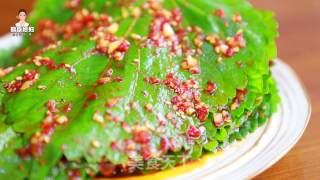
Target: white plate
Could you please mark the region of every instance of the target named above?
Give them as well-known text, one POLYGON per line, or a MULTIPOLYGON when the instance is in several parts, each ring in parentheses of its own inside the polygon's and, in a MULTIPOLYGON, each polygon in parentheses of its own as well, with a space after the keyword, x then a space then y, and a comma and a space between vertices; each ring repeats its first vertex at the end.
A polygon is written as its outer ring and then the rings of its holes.
MULTIPOLYGON (((279 60, 277 60, 274 67, 272 69, 273 75, 276 80, 281 98, 281 102, 278 111, 266 125, 258 129, 254 133, 249 134, 247 138, 228 147, 224 152, 219 155, 209 159, 207 163, 200 167, 192 169, 190 172, 184 174, 168 178, 177 180, 206 179, 247 179, 259 174, 275 163, 289 151, 297 142, 302 135, 308 123, 311 112, 311 107, 306 94, 296 75, 289 66, 279 60)), ((21 40, 9 34, 0 38, 0 49, 7 48, 18 45, 21 41, 21 40)), ((165 172, 160 176, 168 179, 165 172)))

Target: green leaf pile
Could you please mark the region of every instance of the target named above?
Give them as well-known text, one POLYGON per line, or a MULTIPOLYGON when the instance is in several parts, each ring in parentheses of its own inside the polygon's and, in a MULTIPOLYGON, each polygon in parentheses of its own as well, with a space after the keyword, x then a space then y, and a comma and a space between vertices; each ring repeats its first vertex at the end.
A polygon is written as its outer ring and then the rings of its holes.
MULTIPOLYGON (((111 146, 113 142, 122 143, 134 137, 118 121, 108 121, 102 125, 92 119, 95 114, 104 114, 111 111, 129 127, 148 126, 152 134, 149 146, 158 150, 163 136, 173 139, 180 147, 154 158, 158 159, 167 155, 172 158, 170 168, 182 163, 182 154, 185 160, 199 159, 204 153, 214 153, 236 140, 240 140, 266 122, 276 110, 279 100, 276 87, 270 71, 269 61, 276 57, 276 48, 277 26, 272 13, 254 9, 246 0, 163 0, 162 5, 168 9, 179 8, 183 15, 183 26, 197 26, 207 34, 216 34, 223 39, 232 36, 241 28, 247 45, 233 56, 219 61, 219 55, 213 49, 212 45, 206 42, 202 46, 202 54, 196 57, 199 61, 201 74, 193 74, 179 67, 184 57, 169 55, 170 49, 163 47, 142 47, 128 37, 134 33, 146 37, 150 30, 151 15, 147 14, 136 19, 130 16, 123 19, 124 11, 130 11, 134 7, 139 7, 146 2, 139 0, 131 4, 129 9, 124 5, 120 8, 119 1, 98 0, 96 1, 82 0, 82 6, 92 12, 108 14, 120 24, 115 36, 127 38, 131 46, 121 62, 103 55, 88 53, 96 47, 96 41, 80 36, 89 34, 84 30, 67 41, 58 36, 60 45, 55 49, 44 51, 39 55, 53 59, 56 64, 64 63, 72 66, 75 74, 63 69, 51 70, 43 66, 38 67, 32 63, 21 63, 12 72, 1 78, 0 111, 0 179, 42 179, 50 177, 57 179, 65 179, 68 175, 68 170, 77 170, 83 178, 101 175, 101 162, 107 162, 113 165, 128 164, 132 159, 124 152, 116 150, 111 146), (153 85, 145 82, 145 78, 150 77, 165 79, 170 71, 181 80, 196 79, 200 88, 205 89, 209 80, 217 84, 217 88, 213 95, 202 93, 201 100, 209 106, 209 115, 203 123, 194 116, 185 117, 175 116, 176 122, 181 124, 179 129, 171 122, 159 128, 159 118, 166 118, 165 115, 173 111, 171 106, 167 103, 176 93, 162 85, 153 85), (49 143, 45 145, 41 156, 24 159, 18 156, 16 150, 27 146, 32 135, 41 130, 41 124, 47 113, 46 103, 52 99, 59 105, 72 104, 72 110, 66 114, 69 123, 55 128, 49 143), (9 94, 3 85, 24 74, 25 70, 38 70, 40 78, 28 89, 9 94), (214 115, 222 107, 231 107, 239 89, 246 89, 247 93, 239 107, 230 111, 231 120, 220 126, 214 125, 214 115), (204 127, 205 130, 201 139, 190 142, 185 139, 189 126, 204 127), (108 69, 113 69, 112 77, 122 77, 122 82, 112 82, 99 86, 95 84, 108 69), (232 22, 233 14, 240 14, 245 23, 240 25, 232 22), (107 100, 118 98, 117 104, 109 109, 105 105, 107 100), (218 9, 223 10, 225 19, 218 18, 213 12, 218 9), (146 103, 152 105, 152 113, 148 112, 145 107, 146 103), (97 99, 88 101, 89 94, 97 95, 97 99), (92 141, 100 142, 97 149, 92 146, 92 141), (76 50, 60 53, 64 49, 76 48, 76 50), (135 110, 127 107, 135 101, 135 110), (38 86, 46 86, 41 91, 38 86)), ((35 26, 42 19, 50 19, 59 24, 64 24, 72 18, 74 11, 64 8, 65 0, 38 0, 30 17, 30 23, 35 26)), ((3 68, 15 65, 31 57, 33 53, 43 47, 33 44, 32 37, 25 37, 20 48, 29 48, 29 52, 20 57, 0 56, 0 61, 3 68)), ((151 171, 141 170, 144 174, 151 171)), ((139 154, 135 158, 142 158, 139 154)))

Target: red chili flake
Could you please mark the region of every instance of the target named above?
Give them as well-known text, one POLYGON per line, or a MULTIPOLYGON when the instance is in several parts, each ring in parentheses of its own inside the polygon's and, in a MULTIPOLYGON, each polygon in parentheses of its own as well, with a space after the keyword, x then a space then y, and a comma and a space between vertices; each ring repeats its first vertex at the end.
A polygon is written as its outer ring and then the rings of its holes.
POLYGON ((240 51, 241 48, 245 47, 246 43, 243 37, 243 35, 242 30, 239 30, 234 37, 227 37, 226 40, 222 40, 212 35, 207 36, 206 39, 208 42, 212 44, 214 49, 216 53, 220 54, 226 57, 231 57, 233 56, 240 51))
POLYGON ((191 125, 188 130, 187 132, 188 136, 193 137, 191 138, 196 138, 200 137, 201 133, 201 131, 196 127, 192 125, 191 125))
POLYGON ((178 120, 174 119, 171 121, 172 125, 174 125, 176 128, 177 122, 177 121, 178 120))
POLYGON ((243 101, 244 100, 244 96, 248 93, 248 90, 246 89, 237 89, 236 99, 240 100, 238 101, 243 101))
POLYGON ((237 33, 234 37, 234 39, 237 45, 242 48, 243 46, 244 48, 246 43, 244 38, 243 35, 243 34, 241 31, 237 33))
POLYGON ((32 39, 33 41, 34 42, 41 45, 47 45, 55 43, 57 39, 58 29, 59 28, 57 24, 53 21, 52 20, 44 19, 45 20, 40 20, 38 24, 36 29, 37 29, 36 33, 34 34, 32 39))
POLYGON ((119 98, 112 98, 108 99, 105 105, 106 107, 111 108, 115 106, 119 101, 119 98))
POLYGON ((30 70, 24 74, 23 79, 27 81, 27 80, 31 80, 35 79, 36 75, 38 74, 37 71, 33 70, 30 70))
POLYGON ((164 154, 167 153, 168 149, 169 149, 170 145, 168 138, 164 137, 162 139, 161 137, 160 144, 161 150, 164 154))
POLYGON ((109 68, 104 74, 104 76, 109 77, 111 77, 113 73, 113 69, 111 68, 109 68))
POLYGON ((15 93, 16 89, 17 91, 21 88, 22 84, 22 81, 16 81, 16 82, 12 84, 12 87, 15 93))
POLYGON ((144 81, 151 84, 160 84, 161 82, 162 81, 158 78, 154 77, 146 77, 145 76, 144 81))
POLYGON ((233 103, 231 105, 231 109, 233 110, 237 108, 244 99, 246 94, 248 93, 248 90, 246 89, 237 89, 236 96, 233 100, 233 103))
POLYGON ((62 111, 65 113, 69 113, 72 109, 72 103, 68 103, 62 107, 62 111))
POLYGON ((186 112, 188 108, 191 104, 190 104, 186 102, 183 101, 178 103, 177 102, 176 107, 177 107, 179 111, 184 112, 186 112))
POLYGON ((83 108, 87 108, 88 106, 89 105, 87 101, 85 101, 83 105, 83 108))
POLYGON ((36 66, 45 66, 50 70, 55 70, 64 68, 65 69, 70 72, 74 72, 75 71, 72 66, 71 66, 68 64, 62 63, 58 65, 56 65, 54 61, 51 59, 47 57, 43 57, 37 56, 33 58, 33 61, 36 66))
POLYGON ((174 9, 167 13, 171 16, 166 16, 161 7, 160 5, 159 8, 152 9, 154 15, 151 23, 148 38, 148 40, 146 44, 147 47, 151 45, 153 45, 159 47, 166 47, 171 49, 170 54, 176 54, 181 52, 182 50, 181 41, 182 43, 182 38, 177 35, 175 31, 176 28, 181 26, 180 25, 182 20, 182 14, 179 9, 174 9))
POLYGON ((176 110, 179 116, 184 117, 185 117, 185 114, 189 116, 191 116, 195 113, 197 118, 201 121, 205 120, 208 114, 208 106, 203 103, 200 98, 201 93, 197 91, 198 87, 195 80, 192 80, 194 79, 184 81, 180 84, 178 79, 174 78, 172 73, 169 73, 166 78, 163 82, 166 86, 174 90, 177 94, 176 96, 172 97, 170 102, 172 105, 174 110, 176 110))
POLYGON ((233 49, 230 48, 226 51, 225 56, 228 57, 232 57, 235 53, 233 49))
POLYGON ((50 69, 53 69, 57 66, 54 65, 54 61, 51 60, 47 58, 40 60, 40 63, 45 66, 46 66, 50 69))
POLYGON ((207 83, 207 88, 206 86, 205 92, 211 95, 211 94, 215 93, 214 92, 217 88, 217 87, 216 83, 213 83, 210 79, 207 83))
POLYGON ((206 120, 207 117, 209 112, 208 107, 204 106, 201 107, 196 109, 196 115, 199 120, 202 121, 206 120))
POLYGON ((102 43, 101 42, 97 42, 97 44, 96 48, 99 53, 104 54, 106 53, 108 49, 107 50, 107 46, 102 45, 102 43))
POLYGON ((99 85, 97 83, 93 83, 92 86, 94 88, 95 88, 99 85))
POLYGON ((47 57, 42 57, 36 56, 33 60, 35 64, 39 66, 41 65, 48 66, 52 64, 54 64, 54 62, 50 59, 47 57))
POLYGON ((46 104, 46 106, 49 111, 53 113, 53 112, 57 112, 56 106, 56 102, 53 100, 49 100, 46 104))
POLYGON ((110 23, 109 22, 111 18, 108 16, 104 14, 101 14, 99 18, 99 22, 100 21, 102 25, 106 25, 110 23))
MULTIPOLYGON (((69 21, 65 26, 63 33, 63 37, 65 40, 69 40, 72 36, 73 35, 77 33, 81 32, 84 27, 84 26, 83 22, 75 19, 73 19, 69 21)), ((82 18, 84 17, 81 14, 82 18)), ((79 14, 81 13, 77 13, 75 14, 79 14)))
POLYGON ((41 133, 47 135, 53 134, 51 133, 53 132, 56 125, 55 122, 50 122, 48 123, 42 123, 41 127, 42 129, 41 133))
POLYGON ((47 66, 48 68, 48 69, 52 70, 56 70, 60 67, 54 64, 51 64, 47 66))
POLYGON ((93 93, 89 95, 88 98, 90 100, 96 100, 98 97, 99 96, 95 93, 93 93))
POLYGON ((68 169, 67 172, 68 178, 71 180, 76 180, 81 179, 81 174, 79 170, 77 169, 68 169))
POLYGON ((15 151, 18 155, 20 158, 24 159, 28 158, 31 154, 30 149, 29 147, 25 147, 25 148, 16 149, 16 151, 15 151))
POLYGON ((200 72, 201 72, 199 67, 192 67, 194 68, 190 68, 189 71, 193 74, 200 74, 200 72))
POLYGON ((274 60, 269 60, 269 65, 270 67, 274 66, 275 63, 274 60))
POLYGON ((101 78, 96 82, 100 85, 102 85, 110 82, 111 80, 111 78, 109 77, 103 77, 101 78))
POLYGON ((140 152, 142 157, 143 157, 144 160, 147 160, 151 158, 152 156, 152 155, 150 151, 150 147, 148 146, 142 146, 141 151, 142 152, 140 152))
POLYGON ((87 36, 83 34, 80 34, 79 37, 81 39, 85 39, 87 36))
POLYGON ((113 115, 112 121, 117 122, 121 122, 121 120, 120 116, 115 115, 114 117, 113 115))
POLYGON ((64 6, 65 6, 65 8, 73 9, 79 7, 81 3, 81 0, 70 0, 66 2, 64 6))
POLYGON ((128 131, 129 126, 127 124, 125 121, 121 121, 121 127, 127 131, 128 131))
POLYGON ((109 28, 115 24, 107 24, 106 26, 102 25, 97 27, 94 33, 96 35, 92 35, 96 38, 96 50, 100 53, 107 55, 108 55, 109 58, 113 58, 114 60, 119 61, 123 59, 125 54, 128 50, 130 46, 130 43, 126 40, 121 39, 117 37, 113 34, 109 32, 104 31, 105 28, 109 28))
POLYGON ((113 164, 106 162, 101 162, 99 165, 99 169, 103 176, 111 176, 115 171, 115 166, 113 164))
POLYGON ((87 26, 91 24, 89 23, 93 23, 94 19, 94 16, 90 14, 89 14, 85 16, 84 16, 82 21, 85 26, 87 26))
POLYGON ((117 150, 118 148, 118 146, 116 142, 114 141, 112 142, 111 142, 110 146, 113 150, 117 150))
POLYGON ((225 14, 223 10, 222 9, 218 9, 215 11, 215 15, 223 19, 224 17, 225 19, 225 14))
POLYGON ((180 84, 179 80, 178 79, 174 77, 173 73, 169 73, 166 77, 167 78, 163 81, 165 85, 174 90, 177 90, 179 88, 180 84))
POLYGON ((151 136, 148 132, 141 130, 137 131, 136 130, 133 134, 133 140, 138 143, 142 144, 146 144, 150 142, 151 140, 151 136))
POLYGON ((167 121, 162 119, 160 120, 159 121, 159 125, 162 126, 166 126, 167 122, 167 121))
POLYGON ((72 48, 68 47, 62 47, 58 52, 60 53, 58 54, 63 54, 68 52, 72 50, 72 48))
POLYGON ((43 151, 44 146, 43 143, 39 143, 35 144, 32 144, 30 147, 30 151, 32 156, 37 157, 41 155, 43 151))
POLYGON ((114 82, 122 82, 123 80, 123 78, 119 76, 115 77, 113 79, 114 82))
POLYGON ((242 18, 240 14, 237 14, 233 16, 232 19, 235 23, 241 23, 242 22, 242 18))
POLYGON ((182 21, 183 17, 181 12, 180 9, 176 8, 174 9, 172 9, 171 12, 173 20, 178 24, 180 24, 182 21))
POLYGON ((237 94, 242 95, 246 95, 248 92, 248 90, 246 89, 237 89, 237 94))
POLYGON ((18 91, 27 89, 31 87, 36 81, 39 77, 39 73, 37 71, 33 70, 26 70, 23 76, 24 77, 19 76, 14 80, 9 83, 4 83, 3 87, 10 93, 18 92, 18 91))
POLYGON ((116 50, 117 51, 121 52, 125 52, 128 51, 130 45, 127 41, 123 41, 116 50))
POLYGON ((65 63, 62 63, 56 66, 58 68, 65 68, 65 63))
POLYGON ((8 92, 15 92, 19 91, 22 86, 23 82, 21 81, 16 81, 12 84, 5 83, 4 86, 4 88, 8 90, 8 92))

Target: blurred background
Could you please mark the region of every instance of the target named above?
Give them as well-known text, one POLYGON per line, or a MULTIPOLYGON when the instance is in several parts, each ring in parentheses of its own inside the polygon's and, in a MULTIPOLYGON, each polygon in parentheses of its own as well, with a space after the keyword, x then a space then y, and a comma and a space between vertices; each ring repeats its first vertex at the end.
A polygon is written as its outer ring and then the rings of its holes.
MULTIPOLYGON (((256 177, 256 179, 320 179, 320 0, 250 0, 254 6, 258 8, 271 10, 275 12, 279 25, 280 36, 277 41, 278 47, 278 56, 292 67, 297 73, 305 86, 311 100, 313 110, 310 122, 302 138, 294 148, 289 153, 273 166, 263 173, 256 177)), ((18 10, 22 8, 30 12, 32 8, 33 0, 2 0, 0 4, 0 36, 10 32, 10 27, 17 22, 16 17, 18 10)))

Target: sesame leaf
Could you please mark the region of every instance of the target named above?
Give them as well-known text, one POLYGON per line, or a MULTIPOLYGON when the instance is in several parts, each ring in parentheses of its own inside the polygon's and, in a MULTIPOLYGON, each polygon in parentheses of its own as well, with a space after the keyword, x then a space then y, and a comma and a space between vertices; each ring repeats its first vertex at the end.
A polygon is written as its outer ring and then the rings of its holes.
MULTIPOLYGON (((141 0, 129 5, 125 2, 99 0, 95 2, 84 0, 82 5, 89 11, 81 10, 77 16, 93 12, 106 13, 114 18, 106 27, 116 24, 112 37, 121 41, 125 39, 131 43, 120 62, 116 60, 117 54, 109 52, 113 40, 106 42, 97 40, 98 36, 94 36, 90 25, 82 27, 80 31, 66 38, 66 34, 57 34, 54 48, 42 49, 44 45, 38 45, 30 40, 36 36, 25 39, 22 47, 30 47, 29 52, 14 61, 22 63, 14 67, 13 71, 1 77, 0 99, 1 103, 0 144, 0 179, 7 177, 15 171, 17 167, 22 167, 22 173, 15 178, 43 179, 49 176, 65 177, 67 170, 77 169, 82 176, 87 177, 89 169, 94 174, 106 174, 102 166, 106 164, 113 166, 148 160, 149 157, 160 158, 172 156, 175 161, 181 161, 200 158, 205 151, 215 152, 216 148, 222 148, 235 140, 240 140, 259 126, 263 125, 276 109, 279 99, 273 78, 270 72, 269 60, 276 57, 276 48, 274 40, 277 35, 276 29, 277 25, 271 13, 256 10, 245 0, 220 0, 213 2, 209 0, 165 0, 162 5, 169 9, 162 14, 170 14, 173 8, 180 8, 183 18, 181 26, 167 24, 156 28, 163 15, 150 13, 148 8, 140 16, 134 17, 135 8, 141 7, 146 2, 141 0), (200 28, 201 36, 215 35, 220 40, 227 41, 235 37, 245 39, 245 46, 230 55, 223 51, 220 46, 202 38, 198 54, 174 53, 172 44, 160 45, 167 42, 175 43, 168 38, 163 42, 156 43, 162 35, 153 35, 158 31, 169 36, 178 33, 180 27, 192 31, 183 37, 193 51, 198 47, 194 40, 198 35, 195 29, 200 28), (16 154, 17 150, 32 146, 38 135, 44 132, 47 128, 53 128, 48 137, 39 137, 47 143, 41 144, 40 153, 30 159, 24 160, 16 154), (194 72, 182 65, 194 61, 199 71, 194 72), (37 72, 30 85, 23 79, 31 72, 37 72), (49 59, 46 65, 37 65, 36 58, 45 58, 49 59), (17 91, 8 85, 22 81, 23 85, 17 91), (218 120, 226 112, 230 117, 223 122, 218 120), (225 13, 223 18, 216 14, 219 9, 225 13), (45 123, 54 121, 54 127, 47 127, 45 123), (240 18, 237 14, 241 15, 242 23, 235 22, 234 18, 240 18), (239 99, 239 90, 245 95, 239 99), (38 57, 30 56, 37 51, 38 57), (99 46, 110 48, 104 51, 99 46), (55 64, 63 68, 52 68, 55 64), (24 62, 23 57, 31 58, 24 62), (68 111, 64 111, 66 107, 70 107, 68 111), (127 148, 133 149, 128 153, 127 148), (50 105, 53 101, 57 105, 50 105)), ((65 1, 42 0, 37 2, 30 18, 31 23, 36 26, 42 19, 50 19, 60 25, 74 21, 73 17, 78 11, 64 9, 65 1)), ((40 149, 31 149, 33 152, 40 149)))

